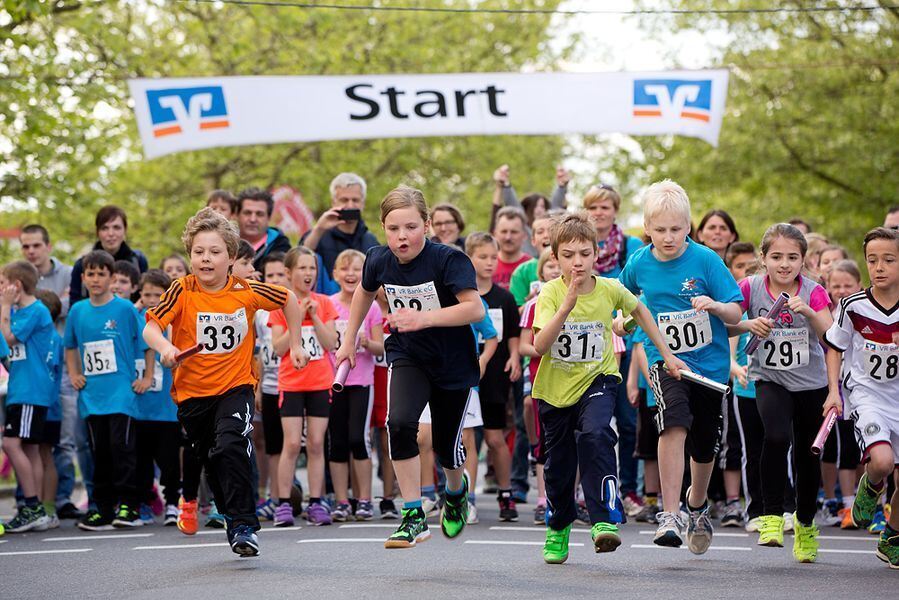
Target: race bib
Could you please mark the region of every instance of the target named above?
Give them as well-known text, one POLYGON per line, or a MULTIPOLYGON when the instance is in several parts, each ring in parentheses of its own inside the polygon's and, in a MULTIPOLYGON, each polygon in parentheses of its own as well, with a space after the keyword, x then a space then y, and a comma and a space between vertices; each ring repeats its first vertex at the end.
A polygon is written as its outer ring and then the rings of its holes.
POLYGON ((270 340, 260 345, 260 354, 262 361, 264 370, 277 369, 280 363, 280 357, 275 353, 270 340))
POLYGON ((432 281, 414 286, 384 285, 384 289, 386 294, 391 312, 405 308, 421 311, 430 311, 439 310, 441 307, 435 284, 432 281))
POLYGON ((196 341, 204 345, 201 354, 221 354, 228 353, 236 349, 248 335, 248 323, 245 309, 242 308, 232 314, 218 313, 197 313, 196 341))
POLYGON ((9 359, 11 362, 22 361, 27 360, 27 352, 25 344, 21 343, 18 343, 9 347, 10 351, 9 359))
POLYGON ((109 374, 117 371, 117 364, 113 339, 85 342, 82 360, 83 370, 85 377, 109 374))
POLYGON ((776 370, 790 370, 797 367, 809 365, 809 353, 808 332, 806 328, 798 328, 796 329, 773 329, 768 337, 762 341, 760 359, 762 368, 776 370))
POLYGON ((551 348, 551 357, 566 362, 590 362, 602 360, 605 345, 604 334, 604 323, 598 322, 564 322, 560 333, 551 348))
POLYGON ((302 347, 309 356, 309 361, 316 361, 324 358, 324 351, 315 333, 314 326, 305 325, 307 326, 302 326, 301 333, 301 339, 302 347))
MULTIPOLYGON (((497 342, 501 342, 503 338, 503 312, 501 308, 492 308, 488 310, 488 314, 497 333, 497 337, 496 338, 497 342)), ((478 344, 484 344, 485 340, 480 332, 478 334, 478 344)))
POLYGON ((673 354, 688 352, 710 345, 712 339, 712 335, 710 319, 708 313, 694 310, 658 313, 658 326, 666 342, 673 354))
MULTIPOLYGON (((162 391, 163 385, 163 368, 159 362, 155 363, 152 385, 147 391, 154 392, 158 392, 162 391)), ((137 380, 141 379, 145 376, 146 366, 145 359, 135 359, 135 379, 137 380)))
POLYGON ((385 351, 381 356, 375 356, 374 362, 375 366, 383 367, 385 368, 389 366, 387 361, 386 352, 386 340, 390 337, 391 333, 384 333, 385 351))
MULTIPOLYGON (((346 336, 347 328, 348 324, 348 320, 339 319, 335 321, 337 334, 337 348, 340 348, 346 336)), ((360 348, 359 341, 358 336, 357 335, 356 354, 364 352, 364 349, 360 348)))
POLYGON ((899 374, 899 345, 893 344, 884 344, 865 341, 862 351, 866 374, 874 380, 879 381, 888 381, 895 380, 899 374))

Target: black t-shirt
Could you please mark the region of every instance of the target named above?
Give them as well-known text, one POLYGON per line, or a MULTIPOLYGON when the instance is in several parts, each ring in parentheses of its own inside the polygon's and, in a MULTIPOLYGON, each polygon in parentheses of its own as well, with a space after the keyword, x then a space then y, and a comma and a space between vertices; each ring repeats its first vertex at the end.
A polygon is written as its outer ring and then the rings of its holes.
POLYGON ((487 303, 491 318, 500 340, 497 350, 486 367, 484 376, 481 381, 479 390, 481 401, 491 403, 504 403, 507 399, 510 384, 509 373, 503 370, 510 355, 508 344, 508 339, 520 337, 520 317, 515 299, 510 292, 499 286, 494 284, 490 290, 480 297, 487 303))
MULTIPOLYGON (((371 293, 383 286, 386 293, 390 312, 402 308, 414 308, 420 310, 435 310, 459 304, 455 294, 467 289, 477 290, 475 270, 468 257, 455 248, 426 240, 422 252, 409 263, 401 264, 387 246, 373 247, 367 251, 363 270, 362 287, 371 293)), ((467 325, 452 327, 436 327, 414 332, 394 332, 385 343, 388 363, 392 363, 398 359, 407 359, 419 365, 427 371, 435 385, 444 389, 464 389, 478 385, 479 371, 474 335, 471 326, 467 325)))

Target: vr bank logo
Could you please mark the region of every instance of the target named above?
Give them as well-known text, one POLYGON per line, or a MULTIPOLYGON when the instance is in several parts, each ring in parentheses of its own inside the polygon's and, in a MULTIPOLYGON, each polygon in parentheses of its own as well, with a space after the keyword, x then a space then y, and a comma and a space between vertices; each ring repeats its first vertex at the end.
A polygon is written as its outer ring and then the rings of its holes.
POLYGON ((710 121, 712 80, 676 80, 654 79, 636 79, 634 83, 633 116, 638 117, 656 117, 692 119, 705 122, 710 121))
POLYGON ((188 131, 195 131, 225 128, 229 127, 228 115, 222 88, 218 86, 175 88, 146 91, 154 137, 158 138, 188 131))

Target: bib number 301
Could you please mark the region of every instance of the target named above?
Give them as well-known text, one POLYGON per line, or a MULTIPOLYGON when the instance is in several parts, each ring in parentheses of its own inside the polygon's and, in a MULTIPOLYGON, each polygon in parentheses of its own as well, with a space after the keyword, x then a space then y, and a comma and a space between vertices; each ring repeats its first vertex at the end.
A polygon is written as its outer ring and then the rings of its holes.
POLYGON ((670 350, 675 354, 693 351, 711 344, 712 338, 711 323, 708 313, 703 311, 689 310, 687 311, 658 313, 658 326, 670 350))
POLYGON ((228 353, 236 349, 248 335, 248 322, 245 309, 242 308, 232 314, 216 313, 197 313, 196 337, 197 342, 203 344, 202 354, 221 354, 228 353))
POLYGON ((604 337, 604 326, 602 322, 565 322, 559 335, 551 348, 551 357, 566 362, 585 362, 600 361, 603 355, 605 342, 604 337))

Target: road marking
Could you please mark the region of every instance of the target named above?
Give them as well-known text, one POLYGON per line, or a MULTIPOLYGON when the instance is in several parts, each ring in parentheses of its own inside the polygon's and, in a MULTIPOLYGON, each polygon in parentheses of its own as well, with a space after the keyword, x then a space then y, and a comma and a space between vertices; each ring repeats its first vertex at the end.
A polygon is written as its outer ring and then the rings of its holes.
POLYGON ((395 529, 399 524, 343 524, 338 526, 339 529, 395 529))
MULTIPOLYGON (((294 526, 290 527, 268 527, 260 529, 258 533, 280 532, 297 531, 301 530, 302 526, 294 526)), ((217 534, 221 535, 225 535, 225 530, 207 530, 205 531, 198 531, 195 535, 213 535, 217 534)))
MULTIPOLYGON (((464 544, 487 545, 505 545, 528 546, 543 546, 544 542, 532 541, 519 541, 497 540, 466 540, 464 544)), ((569 546, 580 547, 585 545, 582 543, 569 543, 569 546)))
POLYGON ((154 533, 142 533, 126 534, 93 535, 89 535, 65 537, 58 537, 44 538, 41 542, 64 542, 71 541, 94 540, 120 539, 139 538, 145 538, 154 536, 154 533))
POLYGON ((828 549, 819 549, 818 552, 823 553, 833 553, 838 554, 842 553, 849 554, 868 554, 873 555, 875 551, 871 550, 854 550, 848 549, 844 550, 828 549))
MULTIPOLYGON (((545 534, 546 528, 542 526, 527 527, 523 526, 491 526, 488 530, 495 531, 508 531, 512 532, 514 531, 531 532, 545 534)), ((571 529, 571 533, 590 533, 591 529, 575 529, 571 529)))
MULTIPOLYGON (((719 532, 715 531, 713 535, 715 537, 726 537, 741 538, 745 538, 749 537, 749 533, 739 533, 719 532)), ((655 535, 656 531, 643 530, 639 532, 642 535, 655 535)))
POLYGON ((82 553, 92 551, 92 548, 79 548, 77 549, 69 549, 47 550, 20 551, 0 552, 0 556, 36 555, 45 554, 82 553))
MULTIPOLYGON (((710 546, 708 550, 737 551, 751 551, 753 548, 744 547, 722 546, 710 546)), ((642 549, 670 549, 667 547, 659 546, 654 544, 632 544, 629 548, 642 549)), ((682 550, 687 550, 687 546, 682 546, 675 549, 682 550)))
POLYGON ((132 548, 134 550, 162 550, 179 549, 198 548, 221 547, 229 547, 229 545, 226 541, 225 543, 215 543, 193 544, 162 545, 154 546, 140 546, 132 548))
POLYGON ((852 541, 876 542, 879 538, 876 536, 863 537, 859 536, 837 536, 819 535, 816 539, 823 540, 852 541))
POLYGON ((324 538, 320 539, 305 539, 296 541, 299 544, 324 543, 358 543, 373 542, 384 543, 385 539, 383 538, 324 538))

